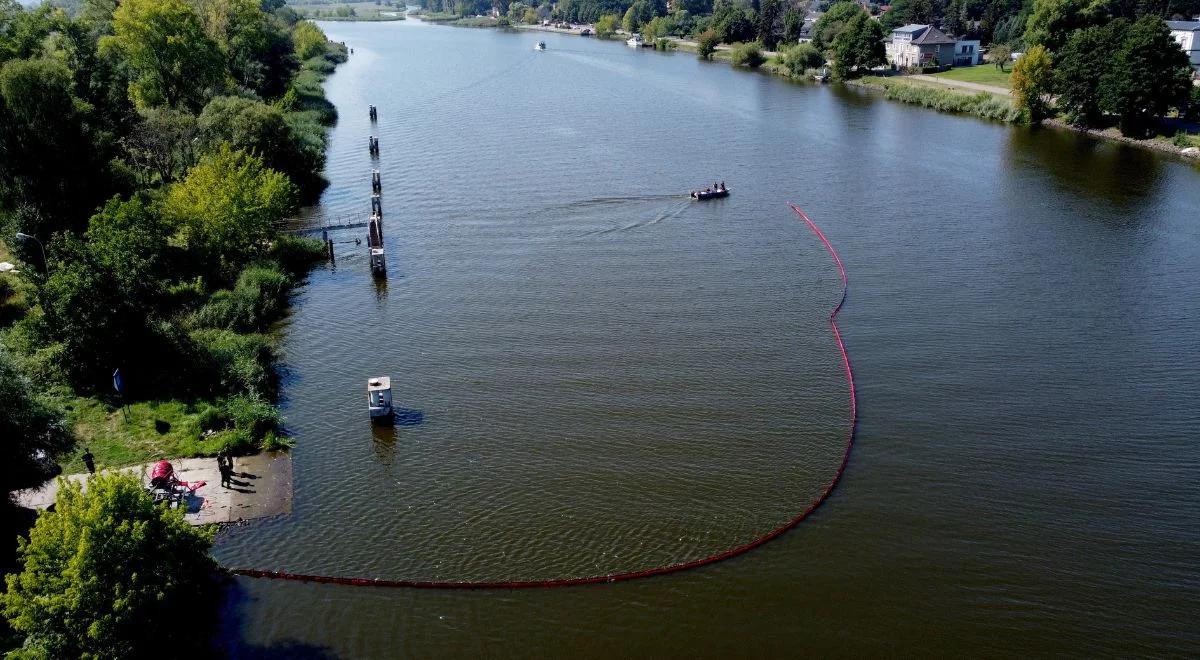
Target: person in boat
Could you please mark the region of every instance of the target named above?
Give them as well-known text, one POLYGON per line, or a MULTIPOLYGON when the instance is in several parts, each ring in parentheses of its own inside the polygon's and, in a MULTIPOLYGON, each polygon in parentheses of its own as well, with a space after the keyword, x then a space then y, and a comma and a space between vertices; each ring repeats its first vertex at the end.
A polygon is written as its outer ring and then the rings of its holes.
POLYGON ((724 182, 722 181, 720 184, 719 190, 722 192, 726 192, 726 187, 724 182))

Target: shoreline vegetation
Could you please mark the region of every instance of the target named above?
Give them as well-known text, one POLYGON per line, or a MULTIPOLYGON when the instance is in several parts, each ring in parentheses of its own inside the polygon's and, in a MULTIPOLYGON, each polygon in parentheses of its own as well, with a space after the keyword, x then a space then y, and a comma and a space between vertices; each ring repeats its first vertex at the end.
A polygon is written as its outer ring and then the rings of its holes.
POLYGON ((400 0, 391 0, 376 2, 331 2, 327 0, 302 0, 289 3, 288 7, 304 19, 328 21, 361 22, 386 22, 406 20, 407 7, 400 0))
POLYGON ((950 113, 967 115, 1003 123, 1045 126, 1150 149, 1200 163, 1200 138, 1193 124, 1165 119, 1157 134, 1139 138, 1125 135, 1113 127, 1091 127, 1072 122, 1067 114, 1049 116, 1024 102, 1019 90, 1011 90, 1013 72, 987 63, 928 74, 906 75, 879 71, 883 60, 882 47, 860 45, 875 40, 874 27, 862 18, 867 15, 850 3, 837 3, 824 15, 837 14, 839 5, 847 5, 832 25, 822 26, 820 20, 812 29, 820 35, 824 27, 836 34, 825 38, 826 50, 804 43, 768 50, 762 42, 762 29, 756 34, 753 26, 718 26, 689 39, 670 33, 679 30, 679 23, 691 20, 693 30, 706 18, 715 24, 721 17, 717 8, 712 16, 675 18, 666 15, 639 22, 632 14, 638 4, 631 6, 623 19, 617 15, 606 15, 590 24, 542 24, 544 12, 514 2, 518 12, 500 16, 464 16, 456 11, 421 9, 411 12, 414 19, 460 27, 490 27, 578 35, 585 26, 595 39, 622 40, 639 31, 650 48, 696 53, 704 59, 728 62, 735 67, 759 69, 793 81, 811 83, 819 77, 831 78, 850 87, 881 95, 886 99, 950 113), (842 38, 843 60, 859 62, 850 70, 837 68, 837 33, 855 18, 853 12, 858 12, 860 28, 849 28, 869 37, 842 38), (1174 124, 1184 126, 1172 136, 1160 134, 1174 124), (747 37, 745 41, 729 41, 731 34, 747 37))
POLYGON ((7 42, 14 30, 0 30, 0 253, 19 269, 0 274, 0 399, 8 417, 0 431, 19 440, 4 448, 5 493, 38 485, 59 471, 82 472, 84 447, 100 468, 228 452, 238 454, 291 447, 277 409, 279 322, 287 315, 291 291, 326 254, 323 242, 278 232, 277 227, 322 191, 328 126, 336 121, 337 110, 324 96, 323 81, 347 56, 347 49, 277 0, 219 0, 205 3, 206 14, 184 0, 124 0, 106 13, 73 15, 49 4, 16 12, 8 19, 25 29, 64 37, 7 42), (187 45, 184 49, 161 48, 159 39, 187 45), (124 389, 114 392, 117 369, 124 389))

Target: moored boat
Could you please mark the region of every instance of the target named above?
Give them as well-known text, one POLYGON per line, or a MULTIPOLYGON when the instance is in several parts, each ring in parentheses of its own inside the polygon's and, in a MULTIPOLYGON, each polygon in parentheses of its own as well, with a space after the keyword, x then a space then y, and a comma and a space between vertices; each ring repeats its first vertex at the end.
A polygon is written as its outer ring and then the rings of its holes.
POLYGON ((634 34, 631 38, 626 41, 626 44, 631 47, 635 47, 636 48, 645 45, 645 42, 640 34, 634 34))

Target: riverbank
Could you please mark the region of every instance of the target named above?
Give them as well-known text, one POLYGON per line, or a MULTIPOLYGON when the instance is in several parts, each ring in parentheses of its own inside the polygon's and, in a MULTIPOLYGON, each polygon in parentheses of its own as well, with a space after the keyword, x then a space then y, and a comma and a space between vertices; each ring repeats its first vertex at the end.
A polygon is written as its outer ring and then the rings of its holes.
MULTIPOLYGON (((240 456, 292 446, 279 430, 282 420, 276 407, 280 338, 274 326, 288 311, 291 291, 326 254, 322 241, 280 234, 273 227, 305 199, 315 199, 326 184, 322 176, 328 130, 338 113, 324 95, 323 81, 347 56, 347 48, 327 40, 311 23, 303 23, 321 39, 308 45, 300 69, 286 82, 281 100, 274 106, 255 100, 216 97, 209 105, 241 122, 240 133, 210 147, 155 196, 136 193, 128 200, 112 199, 77 234, 46 240, 46 253, 25 251, 17 271, 0 274, 0 358, 12 361, 29 380, 19 385, 47 404, 75 441, 75 449, 55 458, 67 472, 83 470, 81 456, 86 446, 99 466, 119 467, 153 460, 215 455, 222 448, 240 456), (258 142, 234 152, 228 141, 253 140, 259 125, 244 116, 252 112, 266 112, 277 153, 257 149, 258 142), (125 283, 120 272, 110 274, 100 255, 138 270, 138 283, 125 283), (182 233, 180 228, 209 230, 213 242, 203 243, 182 233), (48 262, 48 276, 29 264, 32 258, 48 262), (121 394, 113 392, 114 368, 119 366, 121 394), (125 226, 128 216, 143 224, 136 230, 125 226), (117 282, 126 289, 106 287, 94 281, 117 282), (138 230, 136 246, 121 243, 138 230), (157 266, 166 260, 177 264, 169 269, 157 266), (74 240, 73 252, 63 246, 74 240), (212 225, 232 221, 238 226, 212 225)), ((3 261, 19 259, 2 246, 3 261)))
POLYGON ((972 93, 961 91, 936 83, 923 83, 907 77, 880 77, 869 76, 844 82, 849 86, 881 93, 887 99, 920 106, 940 111, 972 115, 980 118, 1008 123, 1027 123, 1027 116, 1014 103, 1011 97, 983 91, 972 93))
MULTIPOLYGON (((920 106, 937 111, 971 115, 983 119, 1015 124, 1028 123, 1028 116, 1013 104, 1011 90, 996 83, 1008 80, 1006 76, 993 75, 983 76, 976 80, 938 74, 882 77, 869 76, 842 82, 849 86, 881 93, 886 99, 920 106)), ((1112 140, 1177 156, 1193 161, 1200 161, 1200 138, 1192 136, 1182 144, 1171 138, 1160 136, 1145 140, 1129 138, 1114 129, 1091 129, 1079 128, 1059 119, 1048 119, 1041 122, 1045 126, 1084 133, 1097 138, 1112 140)), ((811 82, 811 76, 795 77, 781 62, 781 52, 761 50, 766 60, 760 68, 772 74, 798 82, 811 82)), ((537 25, 516 25, 514 29, 549 32, 579 36, 582 26, 567 28, 537 25)), ((670 48, 693 53, 697 51, 696 42, 676 37, 667 37, 670 48)), ((710 58, 714 61, 731 61, 736 45, 720 44, 710 58)), ((607 40, 621 41, 629 35, 619 31, 607 40)))

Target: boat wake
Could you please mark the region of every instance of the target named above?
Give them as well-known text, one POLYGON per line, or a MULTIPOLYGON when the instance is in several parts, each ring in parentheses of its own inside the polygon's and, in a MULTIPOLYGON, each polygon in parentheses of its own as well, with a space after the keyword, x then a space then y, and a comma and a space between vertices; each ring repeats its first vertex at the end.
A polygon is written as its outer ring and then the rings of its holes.
POLYGON ((585 233, 584 236, 604 235, 609 234, 634 230, 649 226, 656 225, 664 221, 678 216, 685 209, 689 207, 689 200, 684 200, 658 212, 651 218, 644 218, 634 222, 621 226, 598 230, 585 233))

